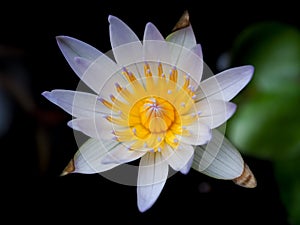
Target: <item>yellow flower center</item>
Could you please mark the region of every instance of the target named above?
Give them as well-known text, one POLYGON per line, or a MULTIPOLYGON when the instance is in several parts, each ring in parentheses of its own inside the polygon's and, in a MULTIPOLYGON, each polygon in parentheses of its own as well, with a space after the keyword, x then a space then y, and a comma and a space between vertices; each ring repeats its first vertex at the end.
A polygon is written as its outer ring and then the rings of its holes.
POLYGON ((135 126, 136 122, 136 119, 140 119, 139 124, 140 124, 151 133, 155 133, 159 134, 167 131, 173 123, 175 119, 176 110, 174 108, 169 102, 159 97, 149 97, 151 98, 146 98, 138 101, 132 108, 129 115, 129 122, 130 126, 135 126))
POLYGON ((170 145, 175 150, 178 146, 180 141, 180 137, 184 135, 189 135, 189 132, 184 128, 197 120, 197 113, 195 113, 194 100, 195 94, 194 89, 191 85, 190 78, 186 74, 182 74, 180 85, 178 71, 175 67, 171 68, 168 78, 163 72, 163 67, 161 63, 157 63, 157 75, 153 77, 149 64, 145 63, 144 68, 144 76, 138 80, 135 75, 124 68, 122 72, 123 76, 125 76, 129 83, 127 87, 122 87, 118 84, 115 85, 119 96, 110 95, 111 102, 101 98, 101 101, 105 106, 112 110, 112 115, 108 115, 106 118, 115 125, 113 133, 118 141, 127 145, 128 149, 132 150, 161 152, 164 149, 166 144, 170 145))

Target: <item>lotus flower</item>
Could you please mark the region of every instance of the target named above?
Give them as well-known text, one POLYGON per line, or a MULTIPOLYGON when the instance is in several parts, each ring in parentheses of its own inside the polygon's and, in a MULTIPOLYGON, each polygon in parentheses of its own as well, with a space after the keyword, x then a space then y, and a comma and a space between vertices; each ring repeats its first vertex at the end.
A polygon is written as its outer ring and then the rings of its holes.
POLYGON ((256 185, 255 178, 239 153, 217 128, 226 122, 234 113, 237 105, 229 101, 241 91, 251 79, 254 69, 251 65, 247 65, 229 69, 206 79, 202 78, 204 64, 201 47, 196 41, 192 27, 189 23, 173 32, 165 39, 156 27, 151 23, 147 23, 142 42, 138 37, 125 23, 115 16, 109 16, 108 20, 113 57, 108 54, 104 54, 93 47, 77 39, 66 36, 57 36, 57 42, 59 47, 72 69, 91 90, 91 92, 66 90, 55 90, 43 92, 43 96, 70 114, 74 117, 68 124, 72 129, 85 133, 89 138, 79 149, 62 174, 81 173, 87 174, 104 172, 123 164, 139 159, 137 183, 137 201, 138 209, 142 212, 146 211, 155 203, 161 192, 170 173, 170 169, 186 174, 192 168, 203 173, 216 178, 233 180, 243 186, 252 187, 256 185))

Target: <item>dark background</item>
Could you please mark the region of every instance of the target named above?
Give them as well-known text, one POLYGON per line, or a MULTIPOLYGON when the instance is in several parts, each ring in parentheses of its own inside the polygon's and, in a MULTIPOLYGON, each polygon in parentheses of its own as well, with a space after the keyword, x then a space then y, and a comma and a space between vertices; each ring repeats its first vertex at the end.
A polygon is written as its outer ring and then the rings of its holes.
POLYGON ((136 188, 114 183, 96 174, 92 175, 73 174, 63 177, 58 176, 78 148, 71 129, 65 125, 71 117, 41 96, 42 91, 57 89, 76 89, 79 79, 67 64, 57 46, 54 36, 61 35, 68 35, 89 43, 105 53, 110 47, 107 16, 111 14, 117 16, 126 23, 142 38, 145 24, 150 21, 154 23, 165 37, 169 33, 185 9, 189 11, 191 21, 197 40, 202 46, 205 61, 213 71, 217 72, 216 62, 221 54, 231 48, 234 39, 246 26, 262 21, 280 21, 300 28, 299 15, 295 6, 288 2, 269 3, 242 2, 235 4, 211 2, 183 1, 146 1, 134 3, 124 1, 120 2, 110 1, 82 1, 78 2, 53 0, 34 3, 10 1, 0 3, 0 60, 0 89, 7 100, 5 107, 0 110, 8 110, 8 116, 3 119, 7 121, 8 128, 0 135, 2 207, 1 214, 13 221, 18 220, 43 223, 53 220, 58 223, 63 221, 74 222, 81 220, 86 222, 94 220, 99 224, 121 222, 125 224, 151 224, 164 221, 177 224, 181 221, 185 224, 193 223, 206 224, 224 223, 235 224, 287 224, 286 211, 282 204, 274 177, 272 163, 245 155, 244 159, 252 169, 258 180, 258 187, 252 190, 239 187, 229 181, 215 180, 192 170, 186 176, 177 174, 168 180, 158 200, 151 209, 142 214, 138 212, 136 201, 136 188))

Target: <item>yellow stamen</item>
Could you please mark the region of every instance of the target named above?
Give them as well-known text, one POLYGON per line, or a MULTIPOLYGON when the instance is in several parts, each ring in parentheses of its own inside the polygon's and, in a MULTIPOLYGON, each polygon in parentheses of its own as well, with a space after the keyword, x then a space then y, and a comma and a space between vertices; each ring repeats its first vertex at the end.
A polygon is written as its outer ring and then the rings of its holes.
POLYGON ((109 102, 102 98, 99 99, 102 103, 103 104, 108 108, 111 109, 113 108, 113 104, 109 102))
POLYGON ((162 77, 163 72, 163 68, 161 63, 159 63, 158 66, 158 76, 161 77, 162 77))
POLYGON ((173 81, 175 84, 177 81, 178 73, 176 68, 174 68, 176 67, 172 68, 170 75, 170 79, 169 77, 170 81, 173 81))
POLYGON ((140 150, 158 152, 163 151, 167 144, 176 150, 180 142, 180 136, 189 135, 189 132, 183 127, 190 125, 198 119, 198 116, 194 109, 194 92, 190 85, 190 77, 180 72, 180 75, 185 76, 182 84, 178 84, 179 71, 174 66, 171 70, 168 79, 163 72, 163 67, 161 63, 157 63, 157 74, 153 76, 149 63, 144 63, 144 77, 140 77, 145 81, 138 80, 135 75, 125 68, 121 72, 126 78, 130 86, 130 92, 126 87, 122 87, 118 84, 115 85, 117 93, 125 100, 120 100, 112 94, 110 97, 112 102, 102 99, 101 102, 108 108, 119 113, 113 116, 107 116, 106 119, 112 123, 124 127, 121 131, 119 127, 115 129, 114 134, 117 141, 125 143, 130 150, 140 150))

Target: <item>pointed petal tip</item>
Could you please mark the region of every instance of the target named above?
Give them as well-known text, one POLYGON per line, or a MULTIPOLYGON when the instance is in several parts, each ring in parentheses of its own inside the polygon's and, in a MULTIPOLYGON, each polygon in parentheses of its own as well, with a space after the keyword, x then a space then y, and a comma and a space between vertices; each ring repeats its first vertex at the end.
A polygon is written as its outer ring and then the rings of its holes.
POLYGON ((65 176, 69 174, 69 172, 65 171, 64 171, 59 175, 61 176, 65 176))
POLYGON ((58 35, 54 38, 56 38, 56 40, 64 40, 69 39, 73 39, 75 38, 65 35, 58 35))
POLYGON ((73 120, 69 121, 68 120, 67 124, 69 127, 73 129, 74 125, 73 120))
POLYGON ((61 36, 63 35, 59 36, 56 36, 56 41, 58 46, 63 53, 64 46, 66 45, 65 41, 66 42, 68 38, 67 36, 61 36))
POLYGON ((71 43, 75 41, 79 42, 80 41, 72 37, 63 35, 60 35, 55 37, 58 45, 60 48, 61 49, 65 48, 67 46, 71 43))
POLYGON ((70 160, 70 161, 63 171, 60 175, 60 176, 64 176, 69 174, 75 171, 74 159, 70 160))
POLYGON ((155 25, 151 22, 147 22, 146 25, 146 27, 155 27, 155 25))
POLYGON ((55 40, 60 40, 64 38, 66 36, 62 35, 59 35, 55 37, 57 39, 55 40))
POLYGON ((112 21, 117 19, 118 18, 112 15, 109 15, 108 18, 108 22, 111 23, 112 21))
POLYGON ((81 121, 77 118, 78 119, 74 119, 67 122, 67 126, 68 126, 72 129, 74 130, 81 131, 81 129, 78 123, 79 122, 81 121))
POLYGON ((153 30, 152 29, 152 28, 156 29, 155 25, 153 23, 149 22, 147 22, 145 26, 145 31, 149 29, 153 30))
POLYGON ((187 163, 191 165, 186 165, 185 167, 181 168, 180 172, 182 173, 180 174, 187 175, 188 174, 191 168, 192 163, 187 163))
POLYGON ((62 35, 59 35, 55 37, 58 44, 60 45, 61 44, 68 39, 70 39, 70 37, 62 35))
POLYGON ((244 70, 240 72, 244 75, 246 83, 247 85, 250 82, 253 76, 254 72, 255 69, 253 65, 247 65, 240 67, 244 70))
POLYGON ((189 173, 190 169, 186 170, 180 170, 181 174, 186 175, 189 173))
POLYGON ((255 67, 252 65, 246 65, 252 73, 253 72, 254 72, 255 67))
POLYGON ((148 210, 152 207, 155 202, 155 201, 153 202, 148 200, 148 201, 145 199, 139 199, 139 195, 138 197, 137 206, 138 206, 138 210, 142 213, 146 212, 148 210))
POLYGON ((41 93, 41 95, 47 98, 48 98, 48 96, 52 93, 48 91, 45 91, 41 93))
POLYGON ((173 32, 184 28, 190 26, 190 22, 188 10, 185 10, 180 18, 176 24, 173 28, 172 30, 173 32))
POLYGON ((257 186, 257 182, 255 177, 249 167, 245 162, 244 164, 244 168, 242 174, 238 177, 234 179, 233 180, 234 183, 240 186, 247 188, 255 188, 257 186))
POLYGON ((227 114, 229 115, 227 115, 228 119, 236 112, 237 106, 236 104, 232 102, 228 102, 227 104, 228 104, 227 114))
POLYGON ((255 69, 253 65, 246 65, 242 67, 244 70, 244 72, 249 74, 251 78, 253 74, 255 69))
POLYGON ((58 89, 50 91, 45 91, 40 94, 46 98, 46 99, 55 104, 58 104, 58 100, 59 101, 56 95, 57 94, 55 94, 58 89))
POLYGON ((148 210, 151 206, 147 206, 138 204, 138 210, 142 213, 143 213, 148 210))
POLYGON ((55 104, 56 103, 56 99, 52 96, 52 92, 46 91, 45 91, 40 94, 48 100, 55 104))

